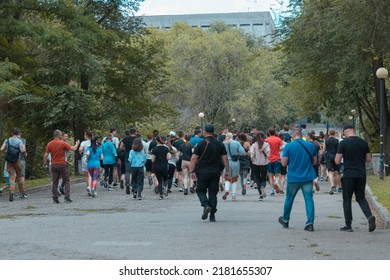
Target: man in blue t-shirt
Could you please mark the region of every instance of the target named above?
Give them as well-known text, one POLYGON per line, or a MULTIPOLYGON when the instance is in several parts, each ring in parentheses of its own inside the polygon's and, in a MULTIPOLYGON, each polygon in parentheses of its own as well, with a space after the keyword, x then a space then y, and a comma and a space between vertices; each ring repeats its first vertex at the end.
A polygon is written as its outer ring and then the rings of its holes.
POLYGON ((291 134, 292 141, 285 146, 281 161, 283 166, 288 166, 287 191, 284 206, 284 215, 279 217, 278 221, 284 228, 288 228, 289 225, 290 215, 295 197, 298 191, 301 189, 304 197, 307 217, 306 225, 304 229, 307 231, 314 231, 314 221, 315 213, 312 189, 313 181, 316 177, 316 174, 313 167, 317 162, 317 152, 314 146, 310 143, 302 140, 302 132, 298 129, 294 129, 291 134))

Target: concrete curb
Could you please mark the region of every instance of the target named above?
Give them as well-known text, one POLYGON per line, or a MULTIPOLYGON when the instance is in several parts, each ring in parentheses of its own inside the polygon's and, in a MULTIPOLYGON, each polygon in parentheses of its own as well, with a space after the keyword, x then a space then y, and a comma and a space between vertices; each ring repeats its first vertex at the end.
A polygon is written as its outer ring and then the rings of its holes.
POLYGON ((377 201, 377 197, 373 194, 371 189, 367 184, 366 186, 366 190, 367 198, 369 201, 369 203, 375 207, 375 209, 379 215, 382 220, 384 224, 385 228, 390 229, 390 216, 388 211, 382 204, 377 201))
MULTIPOLYGON (((26 191, 27 193, 32 192, 36 192, 44 190, 51 190, 51 184, 47 184, 49 185, 38 186, 26 189, 26 191)), ((84 177, 79 179, 75 179, 70 181, 70 183, 71 185, 81 183, 85 181, 84 177)))

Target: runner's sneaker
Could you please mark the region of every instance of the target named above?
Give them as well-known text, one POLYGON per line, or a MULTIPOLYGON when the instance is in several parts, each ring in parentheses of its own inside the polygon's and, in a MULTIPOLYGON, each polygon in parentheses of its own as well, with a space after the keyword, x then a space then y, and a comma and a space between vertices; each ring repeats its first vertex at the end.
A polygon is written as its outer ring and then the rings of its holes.
POLYGON ((126 194, 129 195, 130 195, 131 191, 130 186, 129 184, 126 184, 126 194))
POLYGON ((153 185, 153 176, 149 176, 149 185, 153 185))
POLYGON ((259 196, 259 201, 263 201, 263 196, 259 196))
POLYGON ((107 188, 108 191, 112 191, 113 189, 113 188, 110 184, 107 188))
POLYGON ((236 199, 237 201, 236 196, 232 196, 232 201, 236 201, 236 199))
POLYGON ((246 193, 246 184, 244 184, 242 190, 242 195, 245 195, 246 193))
POLYGON ((158 186, 155 186, 155 193, 158 194, 159 193, 158 188, 158 186))
POLYGON ((159 198, 159 200, 163 200, 164 196, 163 198, 163 195, 160 195, 159 198))
POLYGON ((336 187, 334 186, 332 186, 330 191, 329 194, 332 195, 336 192, 336 187))
POLYGON ((120 182, 120 189, 124 189, 124 182, 122 179, 120 182))
POLYGON ((60 188, 58 188, 57 191, 58 196, 61 196, 60 188))
POLYGON ((91 195, 94 199, 96 197, 96 193, 94 189, 95 188, 91 188, 91 195))
POLYGON ((275 192, 279 194, 280 192, 280 188, 279 187, 275 182, 274 186, 275 192))
POLYGON ((168 193, 168 187, 164 187, 164 195, 167 196, 168 196, 169 191, 168 193))
POLYGON ((91 192, 91 188, 89 187, 87 187, 87 190, 88 196, 92 196, 91 192))
POLYGON ((103 178, 100 178, 100 182, 99 180, 100 184, 100 186, 103 186, 104 185, 104 181, 103 178))
POLYGON ((9 200, 10 202, 14 201, 14 193, 10 191, 9 194, 9 200))
POLYGON ((260 188, 261 196, 263 198, 267 197, 266 196, 265 188, 263 187, 260 188))
POLYGON ((69 203, 73 202, 69 197, 65 197, 64 201, 67 203, 69 203))
POLYGON ((193 185, 191 188, 190 186, 190 191, 191 193, 195 193, 195 187, 193 185))
POLYGON ((342 192, 342 188, 340 186, 337 190, 337 192, 341 193, 342 192))
POLYGON ((188 189, 184 189, 184 195, 188 195, 188 189))
POLYGON ((224 184, 223 183, 219 183, 219 187, 221 192, 224 191, 224 184))
POLYGON ((142 200, 142 197, 139 193, 138 198, 138 200, 142 200))
POLYGON ((183 189, 184 188, 180 187, 179 192, 183 192, 183 189))
POLYGON ((59 187, 59 191, 63 196, 65 194, 64 187, 61 183, 61 186, 59 187))
POLYGON ((20 198, 23 199, 28 197, 26 193, 24 193, 24 192, 20 194, 20 198))

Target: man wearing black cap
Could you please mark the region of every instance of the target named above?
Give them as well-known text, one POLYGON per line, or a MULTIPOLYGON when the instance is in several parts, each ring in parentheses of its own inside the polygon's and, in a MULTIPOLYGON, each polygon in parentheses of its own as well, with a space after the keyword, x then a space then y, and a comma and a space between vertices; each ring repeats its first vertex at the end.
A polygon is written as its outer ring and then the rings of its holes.
POLYGON ((343 207, 346 226, 340 228, 341 231, 352 232, 352 198, 354 192, 355 194, 356 200, 368 220, 369 226, 369 232, 374 231, 376 227, 375 218, 372 213, 368 203, 365 197, 366 175, 366 171, 365 162, 370 162, 371 158, 370 150, 366 141, 356 136, 355 131, 353 126, 349 125, 344 127, 343 133, 346 138, 339 143, 335 160, 335 164, 340 164, 342 158, 344 163, 344 169, 343 176, 341 180, 343 190, 342 194, 343 198, 343 207))
POLYGON ((214 126, 210 125, 206 125, 204 131, 205 139, 198 143, 191 158, 190 169, 192 180, 197 181, 197 186, 196 191, 203 209, 202 220, 206 220, 210 212, 210 222, 215 222, 215 214, 217 210, 217 195, 219 188, 219 178, 224 167, 226 171, 224 176, 229 178, 229 164, 227 156, 227 152, 223 143, 217 140, 214 136, 214 126))

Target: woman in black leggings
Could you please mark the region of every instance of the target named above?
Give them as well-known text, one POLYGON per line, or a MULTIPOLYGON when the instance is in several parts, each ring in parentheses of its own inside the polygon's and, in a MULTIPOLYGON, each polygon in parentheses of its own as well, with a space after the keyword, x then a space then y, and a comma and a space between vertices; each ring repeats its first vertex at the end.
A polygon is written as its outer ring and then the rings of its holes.
POLYGON ((153 148, 151 152, 152 156, 152 173, 154 173, 158 181, 158 186, 156 186, 156 191, 159 195, 159 199, 162 200, 163 198, 163 193, 166 197, 168 194, 168 160, 171 159, 170 149, 165 145, 165 140, 160 136, 156 137, 157 146, 153 148))

